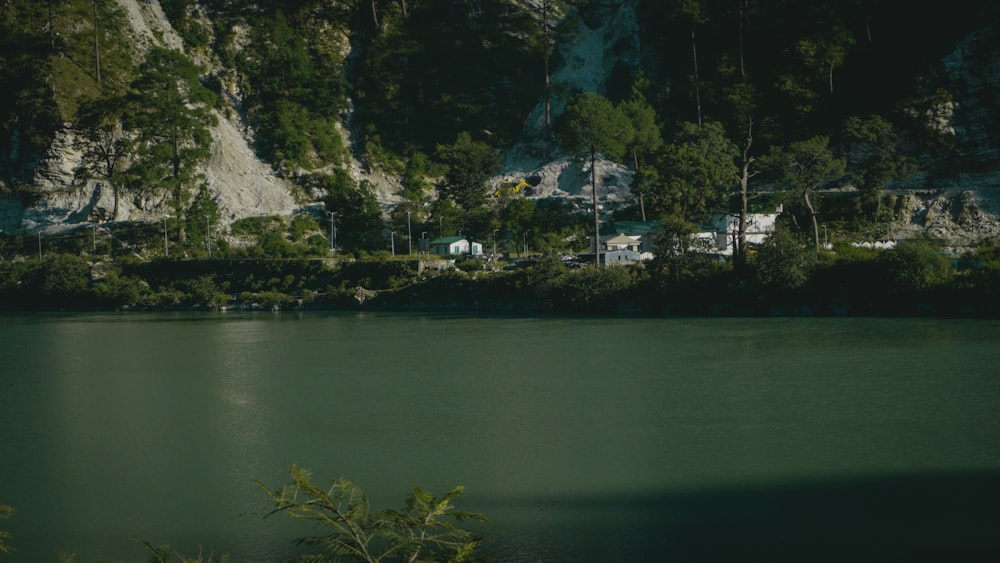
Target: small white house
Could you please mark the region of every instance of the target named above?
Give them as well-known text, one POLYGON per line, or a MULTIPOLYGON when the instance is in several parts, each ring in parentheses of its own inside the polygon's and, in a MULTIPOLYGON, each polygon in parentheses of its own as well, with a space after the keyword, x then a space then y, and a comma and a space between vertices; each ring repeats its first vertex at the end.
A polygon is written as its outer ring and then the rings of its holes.
POLYGON ((483 254, 483 249, 481 243, 472 242, 460 236, 449 236, 430 241, 430 249, 432 254, 444 256, 455 255, 471 255, 478 256, 483 254))
MULTIPOLYGON (((693 235, 693 249, 713 254, 732 255, 738 234, 739 226, 739 217, 735 215, 717 213, 712 216, 711 222, 706 229, 693 235)), ((775 213, 764 214, 756 213, 747 214, 745 232, 746 240, 748 245, 758 245, 764 242, 770 233, 774 232, 776 219, 782 210, 779 206, 775 213)))

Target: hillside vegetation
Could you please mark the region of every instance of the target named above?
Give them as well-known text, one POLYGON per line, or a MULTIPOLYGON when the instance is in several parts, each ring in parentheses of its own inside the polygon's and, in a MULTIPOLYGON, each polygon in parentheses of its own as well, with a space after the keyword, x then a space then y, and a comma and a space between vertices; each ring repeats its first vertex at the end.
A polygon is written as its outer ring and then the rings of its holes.
MULTIPOLYGON (((152 256, 326 256, 330 250, 359 257, 418 246, 421 239, 460 233, 509 253, 530 248, 547 253, 587 251, 587 239, 611 221, 658 220, 676 239, 722 211, 738 216, 782 206, 782 227, 820 251, 821 243, 932 235, 963 249, 991 247, 1000 229, 993 203, 1000 151, 996 4, 968 0, 930 11, 898 0, 791 2, 781 0, 724 2, 683 0, 266 0, 236 3, 229 0, 9 0, 0 7, 0 210, 6 256, 42 255, 74 248, 91 251, 152 256), (297 204, 272 218, 257 196, 242 197, 236 209, 227 197, 253 181, 237 158, 220 156, 221 126, 245 139, 297 204), (161 27, 140 34, 135 16, 166 18, 161 27), (211 173, 220 161, 230 169, 228 176, 211 173), (567 198, 566 182, 578 183, 567 198)), ((732 268, 738 271, 754 258, 741 233, 732 268)), ((664 243, 663 254, 686 251, 664 243)))

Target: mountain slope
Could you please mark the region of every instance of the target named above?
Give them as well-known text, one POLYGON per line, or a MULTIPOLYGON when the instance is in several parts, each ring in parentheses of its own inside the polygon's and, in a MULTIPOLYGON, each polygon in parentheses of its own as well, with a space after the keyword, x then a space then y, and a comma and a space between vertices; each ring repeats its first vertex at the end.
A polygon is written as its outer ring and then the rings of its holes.
MULTIPOLYGON (((182 50, 204 68, 222 95, 204 177, 225 223, 260 215, 289 215, 325 197, 295 185, 295 176, 344 168, 355 183, 371 187, 387 216, 403 200, 405 159, 416 152, 433 156, 435 142, 452 142, 453 129, 491 122, 508 126, 523 100, 504 100, 511 92, 535 94, 541 81, 541 59, 525 59, 525 88, 510 84, 512 76, 491 76, 491 69, 478 69, 484 78, 475 93, 485 98, 473 100, 460 73, 444 67, 467 64, 469 56, 534 56, 537 29, 527 30, 522 11, 537 21, 545 0, 493 0, 460 5, 439 0, 405 3, 379 2, 377 15, 358 8, 349 18, 338 3, 265 1, 236 4, 214 0, 114 0, 126 17, 133 47, 139 55, 153 45, 182 50), (280 8, 287 8, 289 19, 317 17, 314 28, 293 28, 289 41, 309 39, 308 52, 346 66, 353 81, 331 130, 347 149, 341 161, 317 160, 316 168, 260 156, 272 150, 261 139, 261 88, 247 84, 245 70, 274 37, 252 29, 253 25, 272 25, 280 8), (205 34, 218 34, 195 46, 187 45, 165 15, 164 8, 182 6, 205 34), (477 7, 490 6, 505 19, 504 26, 489 29, 477 7), (482 30, 482 38, 464 29, 453 38, 440 36, 459 22, 482 30), (322 9, 342 18, 336 26, 319 16, 322 9), (427 131, 443 118, 449 118, 440 131, 427 131), (409 65, 429 71, 426 75, 413 72, 409 65), (494 113, 479 120, 476 110, 494 113), (461 116, 447 114, 454 108, 464 110, 461 116), (258 51, 244 48, 256 40, 258 51), (398 137, 379 138, 387 131, 398 137), (442 51, 455 59, 440 59, 442 51), (434 44, 425 49, 418 40, 434 44), (292 14, 295 5, 305 12, 292 14)), ((930 62, 920 90, 908 102, 915 119, 932 123, 940 144, 923 156, 928 172, 899 187, 893 234, 911 236, 926 232, 963 247, 1000 236, 997 218, 1000 202, 999 150, 1000 64, 995 23, 968 35, 940 60, 930 62)), ((654 77, 659 117, 681 122, 688 111, 665 114, 689 103, 681 84, 690 55, 687 35, 677 40, 683 49, 659 67, 673 66, 673 76, 650 63, 652 47, 639 43, 652 30, 665 45, 677 29, 642 20, 644 14, 663 5, 647 0, 591 0, 563 20, 573 29, 560 31, 552 61, 551 86, 553 115, 558 116, 566 101, 579 90, 619 96, 639 69, 661 73, 654 77)), ((99 180, 80 180, 74 173, 81 160, 70 126, 59 128, 28 182, 26 198, 12 185, 0 190, 0 230, 7 234, 52 232, 109 219, 114 200, 110 188, 99 180)), ((532 178, 531 198, 564 198, 582 208, 589 205, 590 164, 577 162, 560 151, 544 124, 545 103, 541 95, 527 100, 520 132, 473 130, 503 151, 503 168, 493 184, 532 178)), ((632 171, 621 163, 598 161, 600 206, 606 214, 631 203, 632 171)), ((122 198, 119 220, 157 221, 164 215, 162 194, 122 198)), ((720 111, 723 87, 705 84, 705 105, 720 111)), ((785 130, 783 135, 810 135, 816 131, 785 130)))

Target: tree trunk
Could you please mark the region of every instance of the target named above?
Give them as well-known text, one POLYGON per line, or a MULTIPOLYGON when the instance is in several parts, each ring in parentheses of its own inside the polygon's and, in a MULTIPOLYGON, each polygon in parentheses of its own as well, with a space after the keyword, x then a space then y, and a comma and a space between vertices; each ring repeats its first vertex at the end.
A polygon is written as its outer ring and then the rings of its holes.
POLYGON ((829 80, 829 92, 832 94, 834 91, 834 85, 833 78, 835 63, 831 60, 829 64, 828 78, 829 80))
POLYGON ((551 129, 551 96, 550 83, 549 60, 549 53, 547 47, 546 49, 544 65, 545 75, 545 127, 547 131, 551 129))
POLYGON ((810 214, 813 229, 815 246, 816 252, 818 253, 820 249, 820 244, 817 217, 810 199, 810 188, 806 188, 802 190, 803 201, 810 214))
POLYGON ((699 128, 702 127, 702 115, 700 99, 700 90, 698 66, 696 48, 694 24, 692 22, 691 29, 692 52, 694 65, 694 82, 696 98, 697 122, 699 128))
POLYGON ((544 0, 542 4, 542 30, 545 43, 544 50, 544 71, 545 75, 544 79, 545 91, 545 126, 547 133, 551 128, 551 104, 549 60, 553 46, 551 40, 548 22, 548 16, 549 0, 544 0))
POLYGON ((374 26, 376 31, 380 31, 380 28, 377 11, 377 0, 371 0, 371 8, 374 26))
POLYGON ((600 259, 601 250, 600 245, 600 241, 599 228, 600 224, 597 204, 596 173, 596 148, 592 145, 590 150, 591 160, 591 174, 592 192, 594 215, 594 224, 595 232, 594 236, 595 250, 595 267, 599 268, 601 264, 600 259))
POLYGON ((48 19, 49 36, 50 40, 50 48, 54 53, 56 49, 55 38, 54 19, 53 6, 54 0, 48 0, 48 9, 47 13, 48 19))
POLYGON ((739 34, 739 69, 741 79, 746 77, 744 62, 744 8, 746 0, 738 0, 739 34))
POLYGON ((752 144, 752 118, 748 122, 748 132, 746 142, 742 151, 742 163, 739 180, 740 184, 740 207, 736 245, 734 256, 734 267, 739 271, 745 266, 747 246, 746 235, 746 217, 748 213, 748 185, 751 174, 750 168, 754 160, 749 151, 752 144))
POLYGON ((111 184, 113 195, 113 201, 112 222, 117 221, 119 211, 120 189, 117 183, 111 182, 109 181, 110 186, 111 184))
POLYGON ((95 57, 96 77, 96 81, 99 87, 101 83, 100 47, 99 42, 99 31, 98 8, 98 4, 97 0, 94 0, 93 6, 94 8, 94 43, 95 57))
POLYGON ((176 211, 178 219, 178 239, 181 244, 186 243, 186 231, 184 223, 182 219, 184 215, 183 210, 183 183, 181 177, 181 161, 179 151, 179 143, 176 132, 172 139, 172 148, 173 152, 172 159, 174 179, 176 183, 175 189, 176 211))
MULTIPOLYGON (((633 166, 633 170, 636 176, 638 176, 638 152, 637 143, 632 145, 633 166)), ((641 220, 646 222, 646 216, 644 206, 643 193, 640 189, 639 194, 639 200, 641 215, 641 220)))

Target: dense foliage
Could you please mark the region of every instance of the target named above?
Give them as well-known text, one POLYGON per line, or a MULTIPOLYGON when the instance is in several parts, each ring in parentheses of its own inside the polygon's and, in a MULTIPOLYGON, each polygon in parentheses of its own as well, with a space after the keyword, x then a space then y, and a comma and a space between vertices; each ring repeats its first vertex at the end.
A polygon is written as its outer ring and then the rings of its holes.
MULTIPOLYGON (((497 312, 512 313, 700 315, 929 315, 1000 316, 1000 252, 993 246, 959 257, 944 256, 932 240, 901 241, 894 249, 881 251, 856 247, 839 238, 817 254, 810 239, 782 224, 768 240, 751 252, 743 269, 676 244, 688 225, 678 220, 661 228, 655 260, 643 265, 592 268, 568 258, 569 245, 546 237, 525 237, 531 252, 511 241, 498 240, 498 246, 513 249, 510 260, 490 261, 460 257, 455 268, 425 256, 421 267, 402 250, 394 257, 387 251, 328 259, 328 239, 307 234, 317 225, 305 216, 288 224, 276 217, 245 224, 246 233, 257 232, 253 247, 218 246, 212 259, 203 251, 198 260, 163 257, 137 259, 134 253, 143 242, 137 238, 126 252, 107 251, 120 241, 101 241, 94 255, 90 233, 83 233, 76 254, 60 253, 0 262, 0 310, 214 310, 225 309, 306 310, 312 309, 497 312)), ((152 249, 162 242, 162 234, 147 241, 152 249)), ((67 249, 73 241, 63 240, 61 246, 67 249)))

